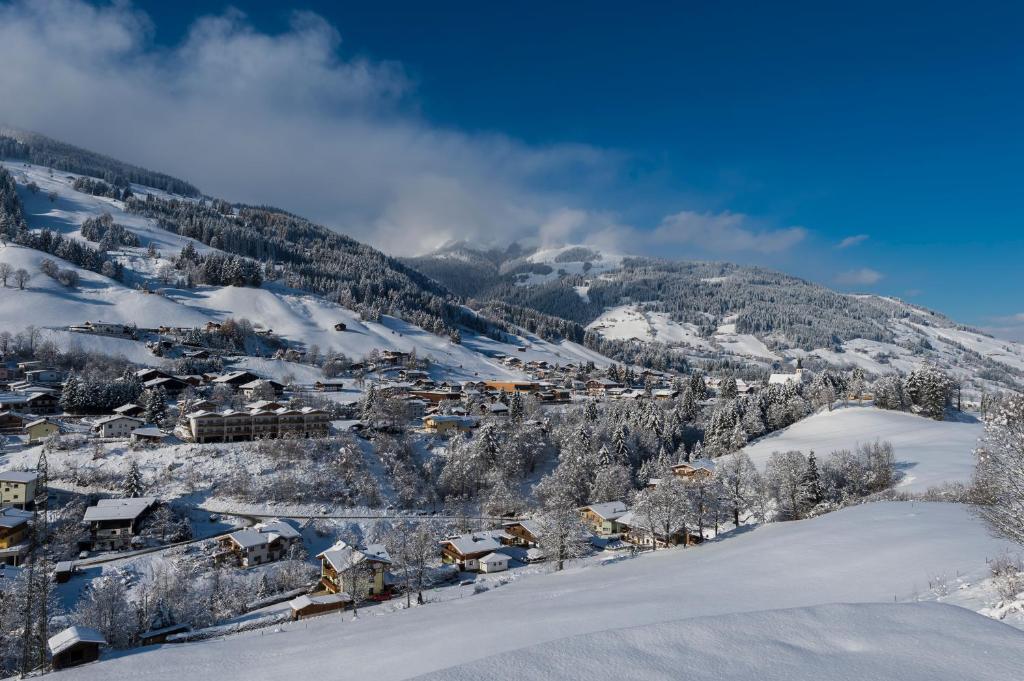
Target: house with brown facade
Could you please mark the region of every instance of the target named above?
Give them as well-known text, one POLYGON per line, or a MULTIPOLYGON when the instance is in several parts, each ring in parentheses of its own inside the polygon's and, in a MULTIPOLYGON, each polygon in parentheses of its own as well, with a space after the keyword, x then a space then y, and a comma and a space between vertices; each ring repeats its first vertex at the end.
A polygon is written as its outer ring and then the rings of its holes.
POLYGON ((286 520, 274 519, 232 533, 218 539, 218 552, 215 557, 217 562, 223 564, 228 563, 243 567, 249 567, 279 560, 288 556, 291 549, 302 544, 301 533, 286 520))
POLYGON ((579 510, 582 521, 595 535, 605 537, 621 533, 624 527, 617 521, 630 510, 625 503, 618 501, 611 501, 583 506, 579 510))
POLYGON ((390 556, 383 544, 372 544, 358 547, 341 540, 317 556, 321 561, 321 586, 331 594, 346 593, 350 596, 359 600, 384 593, 387 587, 385 580, 385 572, 392 563, 390 556))

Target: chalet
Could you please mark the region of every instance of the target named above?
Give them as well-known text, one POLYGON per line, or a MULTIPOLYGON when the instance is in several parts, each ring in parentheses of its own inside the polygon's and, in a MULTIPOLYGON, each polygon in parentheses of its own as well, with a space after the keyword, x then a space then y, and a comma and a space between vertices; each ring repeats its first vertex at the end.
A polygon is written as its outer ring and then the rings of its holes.
POLYGON ((138 531, 141 520, 156 506, 157 500, 153 497, 141 497, 143 498, 100 499, 95 506, 87 508, 82 522, 89 526, 90 536, 88 543, 93 550, 105 551, 129 548, 138 531))
POLYGON ((33 471, 5 471, 0 474, 0 506, 11 506, 23 509, 29 509, 34 507, 36 497, 38 474, 33 471))
POLYGON ((462 396, 461 391, 454 391, 450 389, 417 389, 408 391, 410 395, 434 404, 438 404, 444 401, 459 400, 462 396))
POLYGON ((24 418, 19 414, 13 411, 5 410, 0 413, 0 433, 16 433, 23 430, 26 422, 24 418))
POLYGON ((276 397, 283 396, 285 385, 276 381, 267 379, 258 379, 241 385, 239 389, 247 398, 252 399, 259 396, 261 390, 264 390, 263 386, 268 386, 272 389, 273 393, 276 397))
POLYGON ((347 326, 346 324, 342 322, 338 322, 333 325, 334 330, 339 332, 343 332, 347 330, 347 326))
POLYGON ((495 402, 481 405, 481 412, 486 415, 498 417, 507 417, 509 414, 509 407, 501 402, 495 402))
POLYGON ((228 373, 217 377, 212 380, 212 383, 216 385, 228 385, 237 390, 242 386, 253 381, 261 380, 261 377, 249 371, 242 370, 228 373))
POLYGON ((52 391, 40 390, 32 390, 26 400, 26 405, 28 413, 39 415, 52 415, 59 414, 61 410, 59 403, 59 395, 52 391))
POLYGON ((190 383, 179 378, 171 376, 172 377, 159 377, 148 380, 143 383, 144 387, 148 389, 155 389, 162 388, 168 396, 175 397, 179 395, 190 387, 190 383))
POLYGON ((118 415, 133 417, 139 417, 145 411, 143 407, 134 403, 127 403, 113 409, 113 412, 118 415))
POLYGON ((193 350, 184 352, 183 356, 187 358, 205 360, 210 358, 211 354, 208 350, 202 349, 193 350))
POLYGON ((511 522, 503 524, 503 530, 510 538, 510 545, 530 548, 538 546, 542 532, 539 524, 533 520, 524 520, 511 522))
POLYGON ((295 621, 344 609, 352 604, 352 598, 347 593, 341 592, 338 593, 302 595, 288 602, 291 612, 291 618, 295 621))
POLYGON ((326 379, 322 380, 317 380, 314 384, 314 390, 322 392, 336 392, 343 391, 345 388, 344 382, 340 379, 326 379))
POLYGON ((502 530, 490 530, 451 537, 441 541, 441 555, 443 563, 455 565, 462 571, 480 571, 480 559, 499 550, 508 543, 512 541, 511 537, 502 530))
POLYGON ((384 593, 386 588, 384 576, 386 569, 393 563, 383 544, 375 544, 358 547, 352 546, 341 540, 317 556, 322 561, 321 586, 332 594, 346 593, 351 597, 359 599, 384 593))
POLYGON ((423 427, 426 432, 442 435, 448 435, 452 433, 462 433, 469 432, 478 425, 478 421, 474 418, 466 416, 448 415, 435 414, 427 416, 423 419, 423 427))
POLYGON ((293 546, 301 546, 302 540, 301 534, 288 522, 278 519, 273 519, 233 533, 219 539, 216 560, 220 563, 230 562, 241 567, 249 567, 282 559, 287 556, 293 546))
POLYGON ((131 432, 130 437, 131 441, 137 443, 142 443, 157 444, 163 442, 166 438, 166 434, 161 431, 158 427, 152 426, 148 426, 136 429, 131 432))
POLYGON ((54 392, 42 389, 28 391, 12 392, 0 394, 0 410, 12 410, 35 415, 51 415, 60 413, 59 396, 54 392))
POLYGON ((570 390, 561 388, 547 388, 538 393, 537 397, 541 402, 548 403, 567 403, 571 401, 571 394, 570 390))
POLYGON ((21 509, 8 507, 0 510, 0 549, 9 549, 23 542, 29 533, 29 522, 33 517, 33 512, 21 509))
POLYGON ((579 509, 582 521, 594 534, 604 537, 619 534, 623 528, 617 520, 627 513, 628 509, 623 502, 613 501, 584 506, 579 509))
POLYGON ((688 481, 700 478, 709 478, 713 476, 715 471, 715 464, 713 460, 701 458, 702 459, 695 459, 689 462, 684 462, 671 466, 674 475, 679 478, 688 481))
POLYGON ((426 371, 411 369, 403 369, 398 372, 399 380, 415 382, 429 380, 429 375, 426 371))
POLYGON ((68 628, 49 638, 47 644, 51 657, 52 667, 57 670, 76 666, 95 661, 99 658, 99 652, 100 646, 108 644, 102 634, 93 628, 77 625, 68 628))
POLYGON ((611 390, 624 388, 623 384, 613 380, 605 378, 599 378, 586 381, 585 385, 587 393, 594 396, 600 396, 605 394, 611 390))
POLYGON ((507 570, 509 566, 509 556, 499 551, 497 551, 486 555, 479 559, 478 563, 480 571, 484 573, 493 573, 507 570))
POLYGON ((47 438, 60 432, 60 426, 56 423, 46 418, 40 418, 26 423, 24 429, 28 437, 29 442, 36 442, 47 438))
POLYGON ((679 391, 672 388, 664 388, 660 389, 656 389, 652 391, 652 397, 656 400, 668 400, 677 398, 679 395, 679 391))
POLYGON ((130 435, 132 431, 145 425, 144 420, 132 417, 116 415, 106 417, 100 418, 93 423, 92 430, 102 438, 126 438, 130 435))
POLYGON ((144 383, 157 378, 171 378, 172 376, 165 372, 155 368, 146 368, 135 371, 135 375, 138 380, 144 383))
POLYGON ((205 331, 210 332, 216 332, 222 330, 222 324, 218 322, 208 321, 205 325, 205 331))
POLYGON ((655 528, 653 533, 649 523, 630 511, 619 518, 618 522, 622 525, 622 539, 637 546, 646 547, 666 547, 679 545, 685 543, 689 545, 699 544, 702 538, 686 531, 681 523, 666 536, 663 529, 655 528))
POLYGON ((405 362, 411 357, 411 353, 407 352, 388 350, 381 351, 379 356, 381 364, 388 366, 396 366, 405 362))
POLYGON ((530 393, 537 392, 540 387, 537 382, 527 381, 505 380, 489 380, 484 382, 485 388, 506 393, 530 393))

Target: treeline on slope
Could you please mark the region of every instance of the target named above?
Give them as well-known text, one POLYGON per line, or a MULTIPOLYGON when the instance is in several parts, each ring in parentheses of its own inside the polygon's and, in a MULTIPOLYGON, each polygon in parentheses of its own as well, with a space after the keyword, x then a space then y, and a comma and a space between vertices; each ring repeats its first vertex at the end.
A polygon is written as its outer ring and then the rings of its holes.
POLYGON ((16 192, 16 184, 12 175, 4 168, 0 167, 0 238, 28 248, 39 250, 63 259, 79 267, 119 280, 123 272, 123 267, 100 250, 94 249, 78 241, 44 229, 36 232, 29 231, 24 216, 20 200, 16 192))
POLYGON ((171 176, 122 162, 115 159, 48 138, 42 135, 3 128, 0 132, 0 158, 17 159, 37 165, 50 167, 58 170, 100 178, 109 184, 123 190, 133 183, 186 196, 199 196, 200 192, 194 185, 171 176))
MULTIPOLYGON (((500 251, 475 251, 465 246, 406 261, 440 282, 462 293, 485 301, 498 300, 586 326, 609 308, 628 302, 643 304, 651 310, 668 313, 674 321, 695 324, 704 336, 712 335, 725 316, 736 315, 736 331, 764 337, 773 346, 771 335, 777 335, 793 346, 808 349, 837 346, 856 337, 883 342, 895 342, 886 322, 893 318, 912 318, 920 323, 939 322, 953 324, 939 314, 876 297, 862 298, 839 293, 801 279, 762 268, 712 262, 678 262, 649 258, 625 258, 621 269, 594 277, 571 275, 532 285, 517 284, 517 274, 539 267, 552 269, 543 263, 508 262, 500 251), (573 287, 588 284, 587 297, 581 297, 573 287)), ((559 261, 590 262, 596 254, 574 248, 559 255, 559 261)))
POLYGON ((527 298, 545 312, 575 319, 581 323, 589 323, 606 309, 626 301, 643 302, 650 310, 668 313, 674 321, 695 324, 704 335, 711 335, 725 316, 735 315, 736 331, 764 337, 777 333, 793 345, 809 350, 818 347, 833 347, 856 337, 891 343, 894 339, 885 323, 892 317, 910 314, 894 306, 884 309, 867 300, 835 292, 795 277, 760 268, 739 266, 726 263, 676 262, 637 258, 625 259, 622 270, 591 280, 586 303, 571 288, 580 277, 567 278, 561 286, 569 295, 555 296, 551 290, 540 294, 516 293, 517 300, 527 298))
MULTIPOLYGON (((463 305, 440 284, 375 249, 289 213, 270 207, 234 206, 219 200, 199 202, 162 199, 149 195, 144 198, 130 197, 125 204, 128 211, 154 219, 162 229, 198 240, 218 250, 262 262, 264 280, 280 280, 290 287, 312 292, 359 312, 367 320, 376 321, 385 314, 400 318, 426 330, 460 342, 460 326, 502 341, 515 332, 511 325, 520 326, 548 340, 567 339, 584 342, 584 330, 576 324, 506 304, 478 313, 463 305)), ((188 248, 183 258, 194 263, 206 263, 211 256, 202 256, 188 248)), ((232 277, 207 279, 200 283, 231 282, 232 277)), ((258 285, 255 275, 247 285, 258 285)))

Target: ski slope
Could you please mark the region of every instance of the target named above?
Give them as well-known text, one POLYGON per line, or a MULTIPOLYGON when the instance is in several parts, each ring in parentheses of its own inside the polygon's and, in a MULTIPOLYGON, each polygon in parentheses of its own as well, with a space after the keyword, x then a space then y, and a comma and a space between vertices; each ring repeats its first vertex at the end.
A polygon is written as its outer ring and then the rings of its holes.
MULTIPOLYGON (((914 640, 930 651, 947 642, 945 661, 950 670, 974 673, 983 648, 996 651, 1012 664, 1018 659, 1007 648, 1024 649, 1024 634, 965 612, 946 616, 940 608, 923 609, 915 605, 888 605, 885 610, 819 608, 792 615, 756 615, 759 611, 813 607, 833 603, 903 603, 915 601, 937 575, 959 575, 973 580, 987 575, 986 559, 1004 549, 961 504, 889 502, 860 505, 810 520, 761 526, 696 548, 666 550, 589 567, 573 567, 562 572, 528 576, 481 594, 465 596, 377 616, 365 608, 355 622, 350 614, 325 616, 262 633, 242 634, 218 640, 129 651, 107 661, 63 672, 55 678, 93 680, 136 678, 151 681, 216 678, 227 681, 288 677, 393 680, 437 672, 438 678, 466 678, 462 665, 475 666, 481 676, 511 673, 490 663, 537 652, 545 660, 556 650, 567 675, 524 673, 516 678, 592 678, 570 670, 616 664, 616 648, 635 640, 653 646, 659 631, 692 632, 691 645, 711 649, 733 625, 751 633, 753 644, 736 667, 766 659, 758 651, 782 649, 801 650, 811 644, 805 632, 812 631, 817 651, 825 655, 844 644, 847 656, 863 642, 865 670, 875 669, 882 654, 910 655, 899 650, 914 640), (922 627, 898 637, 881 636, 901 624, 922 627), (949 646, 953 636, 962 638, 964 648, 949 646), (594 643, 606 640, 614 643, 608 650, 594 643), (834 621, 836 628, 830 637, 823 632, 834 621), (878 636, 868 634, 875 622, 878 636)), ((690 674, 690 646, 663 648, 658 661, 690 674)), ((808 674, 825 663, 810 651, 806 651, 808 674)), ((624 678, 665 678, 646 675, 644 667, 624 678)), ((1000 678, 969 675, 931 678, 1000 678)))
POLYGON ((806 454, 813 450, 819 459, 827 458, 831 452, 842 449, 853 450, 858 443, 889 441, 894 447, 897 466, 904 476, 897 488, 910 492, 919 492, 948 483, 969 483, 975 463, 973 451, 983 430, 982 424, 965 413, 963 421, 938 422, 909 413, 884 410, 869 406, 850 406, 817 413, 784 429, 768 435, 748 445, 744 450, 759 468, 763 469, 772 453, 778 451, 799 450, 806 454))

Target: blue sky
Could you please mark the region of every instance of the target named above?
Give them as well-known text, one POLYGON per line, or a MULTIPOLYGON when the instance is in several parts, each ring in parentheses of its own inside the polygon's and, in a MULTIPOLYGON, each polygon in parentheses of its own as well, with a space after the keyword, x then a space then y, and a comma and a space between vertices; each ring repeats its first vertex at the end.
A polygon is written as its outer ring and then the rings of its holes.
MULTIPOLYGON (((0 110, 0 117, 33 127, 193 178, 207 191, 242 200, 271 200, 395 252, 421 250, 449 238, 585 240, 629 251, 766 264, 842 289, 893 294, 941 310, 963 321, 1019 335, 1024 327, 1020 190, 1024 144, 1022 93, 1024 7, 1018 3, 947 4, 939 3, 766 3, 649 3, 639 9, 619 3, 310 3, 288 8, 269 3, 176 3, 139 2, 130 8, 81 13, 76 24, 121 27, 107 43, 131 42, 101 54, 74 54, 77 83, 86 78, 81 62, 96 61, 99 91, 120 71, 128 85, 109 94, 161 117, 160 96, 176 91, 189 126, 159 123, 173 143, 144 142, 157 133, 134 121, 117 121, 121 133, 92 129, 41 110, 0 110), (237 144, 208 159, 195 150, 214 147, 238 129, 276 149, 266 157, 237 144), (209 82, 222 82, 243 109, 226 114, 209 82), (346 142, 325 150, 300 136, 299 128, 346 142), (227 154, 255 168, 239 176, 217 159, 227 154), (339 157, 333 186, 319 179, 333 167, 329 152, 339 157), (150 92, 154 80, 170 83, 162 92, 150 92)), ((39 8, 16 2, 6 18, 39 27, 39 8)), ((67 105, 88 110, 87 93, 67 105)), ((53 9, 84 11, 73 1, 53 9)))

